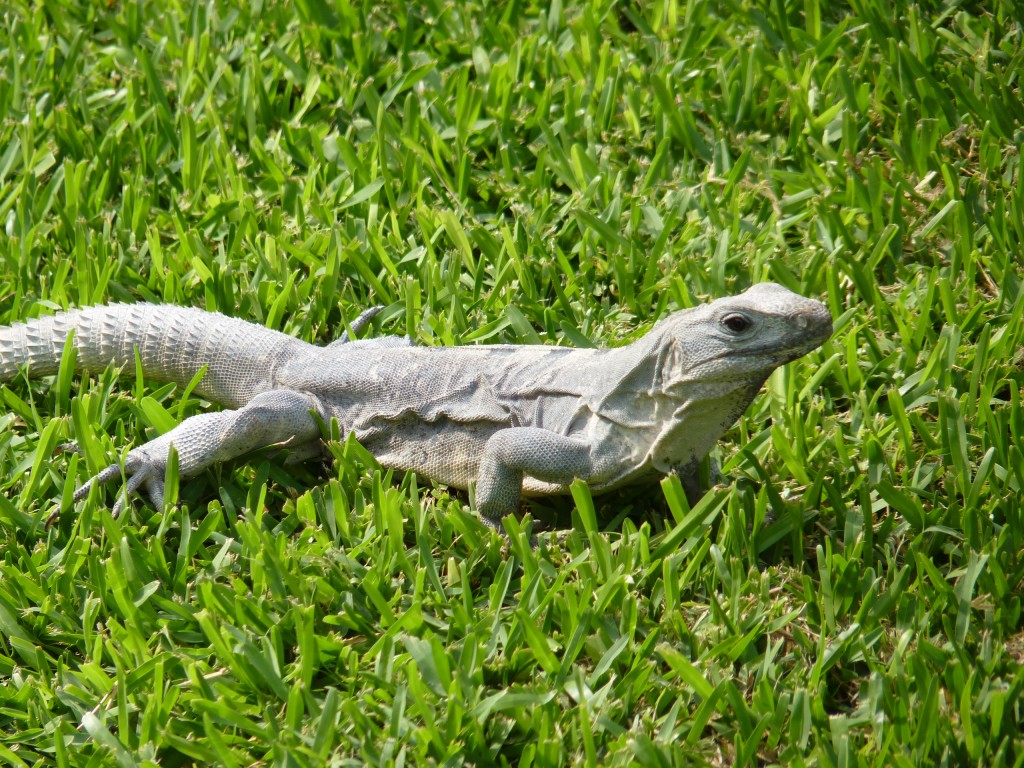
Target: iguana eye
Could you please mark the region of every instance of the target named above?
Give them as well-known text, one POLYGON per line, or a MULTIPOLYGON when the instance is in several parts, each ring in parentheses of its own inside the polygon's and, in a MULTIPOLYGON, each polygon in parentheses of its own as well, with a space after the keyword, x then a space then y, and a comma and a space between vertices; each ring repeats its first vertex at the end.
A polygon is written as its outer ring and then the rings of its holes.
POLYGON ((735 334, 741 334, 749 329, 753 322, 747 317, 741 314, 734 313, 725 316, 722 320, 722 324, 730 331, 735 334))

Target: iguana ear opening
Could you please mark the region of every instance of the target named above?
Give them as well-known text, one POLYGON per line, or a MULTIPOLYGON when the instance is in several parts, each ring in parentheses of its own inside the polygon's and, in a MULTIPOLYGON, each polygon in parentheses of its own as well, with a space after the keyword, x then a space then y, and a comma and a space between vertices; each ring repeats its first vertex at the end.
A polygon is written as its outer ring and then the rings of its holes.
POLYGON ((680 381, 683 375, 685 357, 678 338, 672 333, 670 343, 662 344, 657 350, 651 387, 652 393, 665 392, 673 384, 680 381))

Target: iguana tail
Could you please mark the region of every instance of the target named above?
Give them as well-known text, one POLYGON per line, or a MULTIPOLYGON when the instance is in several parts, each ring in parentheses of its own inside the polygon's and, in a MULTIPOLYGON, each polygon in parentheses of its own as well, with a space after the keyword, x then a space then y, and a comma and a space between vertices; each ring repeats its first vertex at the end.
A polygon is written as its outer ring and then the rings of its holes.
POLYGON ((293 337, 224 315, 170 305, 116 304, 70 311, 0 328, 0 381, 12 380, 23 367, 32 377, 56 374, 68 334, 73 328, 78 371, 96 373, 112 364, 133 370, 137 350, 146 377, 186 385, 204 365, 208 369, 196 391, 203 396, 230 407, 239 407, 258 393, 272 387, 274 369, 305 344, 293 337))

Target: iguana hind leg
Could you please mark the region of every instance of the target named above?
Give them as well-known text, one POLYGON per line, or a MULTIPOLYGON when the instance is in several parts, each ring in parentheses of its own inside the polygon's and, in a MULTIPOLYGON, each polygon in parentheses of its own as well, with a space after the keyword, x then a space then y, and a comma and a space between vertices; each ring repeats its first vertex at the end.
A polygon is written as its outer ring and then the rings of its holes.
MULTIPOLYGON (((130 451, 125 458, 123 470, 126 481, 123 491, 111 512, 117 517, 130 495, 140 488, 144 488, 153 506, 159 510, 163 507, 164 479, 170 446, 174 446, 178 454, 179 472, 182 477, 194 475, 211 465, 268 445, 309 442, 320 435, 319 426, 311 411, 317 410, 315 401, 305 394, 284 390, 272 390, 258 395, 242 408, 198 415, 188 418, 172 430, 130 451)), ((78 501, 85 497, 93 485, 102 484, 122 475, 121 465, 114 464, 101 471, 76 490, 73 499, 78 501)))
POLYGON ((476 503, 483 522, 494 530, 501 531, 501 518, 518 510, 524 474, 543 480, 567 484, 577 477, 587 479, 592 473, 592 463, 589 445, 584 442, 543 429, 530 427, 514 427, 500 430, 487 439, 480 466, 476 489, 476 503))
MULTIPOLYGON (((366 309, 349 325, 353 335, 357 334, 378 314, 385 309, 385 305, 378 305, 366 309)), ((345 330, 337 340, 327 346, 333 346, 350 343, 354 339, 350 338, 349 331, 345 330)))
MULTIPOLYGON (((345 330, 338 339, 326 346, 327 349, 345 346, 350 348, 355 347, 391 348, 396 347, 411 347, 415 345, 410 336, 387 336, 364 339, 355 339, 350 336, 349 331, 345 330)), ((358 333, 378 314, 386 308, 382 305, 378 305, 365 310, 349 325, 353 335, 358 333)))

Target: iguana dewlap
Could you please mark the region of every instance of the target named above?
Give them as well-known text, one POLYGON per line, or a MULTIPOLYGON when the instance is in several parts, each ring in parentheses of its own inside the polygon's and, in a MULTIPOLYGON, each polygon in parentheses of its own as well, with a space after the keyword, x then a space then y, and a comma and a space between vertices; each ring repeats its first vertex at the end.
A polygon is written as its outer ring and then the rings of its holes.
MULTIPOLYGON (((127 495, 142 487, 160 509, 169 446, 176 447, 181 477, 191 476, 212 465, 264 446, 285 444, 301 453, 321 439, 320 423, 335 418, 345 434, 351 432, 383 465, 463 489, 475 482, 477 507, 484 521, 497 528, 502 517, 518 510, 520 495, 565 493, 574 478, 584 479, 594 491, 608 490, 674 471, 689 472, 747 408, 769 373, 821 345, 832 333, 831 316, 823 304, 797 295, 776 284, 763 283, 739 295, 671 314, 633 344, 613 349, 583 349, 530 345, 417 347, 400 337, 338 342, 322 348, 257 325, 215 313, 167 305, 121 304, 74 310, 0 329, 0 382, 12 379, 24 368, 31 377, 55 374, 69 330, 73 328, 78 371, 97 373, 109 365, 133 367, 136 349, 146 378, 186 385, 204 365, 208 369, 195 391, 226 409, 190 417, 172 430, 128 452, 124 465, 127 486, 114 511, 119 511, 127 495)), ((122 468, 114 464, 87 481, 73 496, 77 502, 91 486, 121 476, 122 468)), ((373 310, 364 313, 353 327, 367 322, 373 310)))

